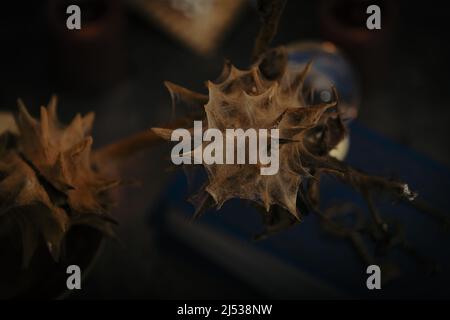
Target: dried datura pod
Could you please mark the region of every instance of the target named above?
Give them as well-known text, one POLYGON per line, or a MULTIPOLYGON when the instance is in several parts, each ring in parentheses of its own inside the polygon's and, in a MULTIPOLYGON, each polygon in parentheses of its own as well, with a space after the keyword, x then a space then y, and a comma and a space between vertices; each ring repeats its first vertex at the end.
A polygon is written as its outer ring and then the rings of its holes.
POLYGON ((0 182, 1 214, 2 219, 18 220, 22 219, 25 225, 23 229, 32 228, 34 232, 23 231, 23 265, 28 265, 41 236, 55 260, 59 259, 62 244, 64 236, 73 225, 86 224, 99 229, 108 234, 112 234, 111 224, 113 220, 108 216, 108 190, 118 185, 119 181, 107 178, 93 168, 91 161, 92 138, 89 134, 95 117, 92 112, 84 117, 77 115, 69 126, 63 126, 58 120, 56 114, 56 100, 52 99, 48 108, 41 107, 40 121, 33 118, 28 112, 23 103, 19 101, 19 113, 16 120, 20 135, 14 136, 3 135, 0 156, 0 166, 1 178, 0 182))
MULTIPOLYGON (((239 70, 227 61, 217 81, 207 83, 208 95, 199 94, 171 83, 166 83, 175 105, 191 106, 191 115, 202 123, 202 130, 213 129, 222 133, 228 129, 258 130, 278 129, 279 157, 279 170, 273 175, 261 175, 260 169, 266 165, 259 162, 252 164, 233 164, 193 161, 203 166, 207 174, 207 180, 190 199, 196 210, 193 217, 197 218, 208 208, 220 208, 224 202, 232 198, 253 202, 261 214, 264 228, 254 239, 262 239, 299 223, 307 213, 317 214, 325 232, 346 239, 351 243, 365 264, 382 263, 386 272, 385 280, 390 280, 400 273, 396 265, 382 260, 392 248, 398 248, 431 270, 436 270, 436 264, 416 251, 404 237, 398 222, 384 219, 375 205, 375 198, 382 195, 396 201, 403 201, 445 224, 450 225, 448 218, 427 206, 403 181, 367 174, 348 165, 335 152, 345 145, 347 131, 346 124, 343 120, 344 110, 340 110, 338 94, 334 88, 334 102, 315 105, 309 102, 310 93, 303 85, 313 63, 308 64, 301 72, 287 68, 288 60, 286 50, 282 48, 266 50, 248 70, 239 70), (323 174, 334 177, 349 185, 365 199, 370 219, 365 219, 360 209, 355 210, 354 205, 350 206, 325 208, 320 198, 320 184, 323 174), (354 226, 349 227, 347 219, 354 220, 354 226), (362 239, 368 239, 373 243, 371 247, 362 239), (375 254, 371 253, 370 247, 375 248, 375 254)), ((195 146, 195 128, 183 127, 194 134, 193 149, 181 155, 196 160, 196 150, 205 150, 212 142, 202 140, 199 146, 195 146)), ((172 140, 173 129, 152 128, 153 132, 167 140, 172 140)), ((192 168, 190 161, 184 164, 185 168, 192 168)), ((192 177, 188 171, 188 180, 192 177)))
MULTIPOLYGON (((302 207, 312 208, 318 205, 318 181, 322 173, 331 174, 348 182, 364 193, 371 187, 389 192, 398 198, 408 199, 413 197, 406 184, 375 177, 370 177, 349 167, 329 154, 345 138, 347 130, 341 118, 336 90, 334 102, 316 105, 308 105, 303 85, 312 64, 310 62, 301 72, 295 73, 286 68, 286 54, 284 48, 277 48, 266 53, 247 70, 239 70, 227 61, 220 77, 214 82, 207 81, 208 96, 203 96, 172 84, 167 84, 172 96, 180 100, 188 100, 192 103, 192 98, 197 97, 196 107, 200 110, 204 110, 202 120, 204 130, 212 128, 225 132, 227 128, 279 129, 279 171, 274 175, 260 175, 261 164, 203 164, 208 174, 208 182, 192 199, 198 214, 211 204, 220 208, 224 202, 232 198, 236 198, 254 201, 269 213, 273 205, 288 211, 294 220, 300 220, 303 213, 298 209, 302 207)), ((169 140, 173 131, 169 129, 154 128, 152 131, 169 140)), ((212 142, 203 142, 205 147, 212 142)))
MULTIPOLYGON (((113 202, 110 191, 120 184, 119 180, 100 170, 105 168, 116 160, 134 152, 151 142, 153 137, 147 133, 134 136, 106 147, 94 153, 91 150, 93 140, 90 135, 95 115, 90 113, 83 117, 78 114, 67 127, 59 122, 57 116, 57 100, 54 96, 47 107, 41 107, 39 119, 33 118, 19 99, 19 111, 15 119, 17 132, 5 132, 0 135, 0 247, 2 254, 1 274, 0 278, 1 296, 10 297, 32 294, 53 295, 52 288, 45 292, 47 284, 61 268, 72 263, 89 263, 97 250, 103 235, 114 236, 113 226, 115 222, 108 213, 113 202)), ((64 277, 58 284, 65 284, 64 277)))

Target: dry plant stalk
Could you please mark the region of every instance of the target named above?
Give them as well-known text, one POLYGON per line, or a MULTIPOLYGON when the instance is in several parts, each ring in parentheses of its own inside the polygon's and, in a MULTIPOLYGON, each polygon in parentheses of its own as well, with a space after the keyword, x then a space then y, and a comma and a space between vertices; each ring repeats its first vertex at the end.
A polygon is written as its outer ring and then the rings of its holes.
POLYGON ((260 30, 256 38, 255 43, 253 50, 252 57, 252 61, 255 62, 266 52, 269 45, 275 36, 278 28, 279 21, 280 19, 287 0, 257 0, 257 7, 258 11, 261 21, 262 25, 260 30))

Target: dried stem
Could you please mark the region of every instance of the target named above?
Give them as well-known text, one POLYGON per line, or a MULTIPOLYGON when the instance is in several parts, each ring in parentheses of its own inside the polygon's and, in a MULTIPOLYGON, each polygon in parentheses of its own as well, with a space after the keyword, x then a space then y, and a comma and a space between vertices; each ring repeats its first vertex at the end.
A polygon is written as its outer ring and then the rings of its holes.
MULTIPOLYGON (((94 162, 98 164, 112 163, 117 164, 125 160, 141 151, 153 146, 157 143, 164 141, 150 129, 146 130, 108 145, 96 151, 94 155, 94 162)), ((169 128, 177 128, 182 126, 186 122, 186 118, 176 120, 167 126, 169 128)))
POLYGON ((104 163, 111 160, 118 161, 122 161, 129 157, 146 148, 155 144, 160 138, 151 131, 150 130, 146 130, 106 146, 102 148, 95 153, 95 163, 104 163))
POLYGON ((286 0, 258 0, 257 4, 258 10, 262 24, 261 28, 256 38, 256 39, 252 55, 252 62, 257 61, 260 56, 266 51, 277 31, 280 18, 286 3, 286 0))
POLYGON ((439 210, 433 207, 423 199, 416 199, 408 204, 420 212, 428 215, 434 219, 440 224, 444 226, 447 230, 450 229, 450 219, 449 217, 439 210))

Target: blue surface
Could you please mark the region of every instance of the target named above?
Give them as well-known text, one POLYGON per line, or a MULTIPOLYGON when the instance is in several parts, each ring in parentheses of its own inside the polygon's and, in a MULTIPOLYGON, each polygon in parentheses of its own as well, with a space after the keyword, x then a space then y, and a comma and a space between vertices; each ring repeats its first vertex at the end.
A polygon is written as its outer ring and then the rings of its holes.
MULTIPOLYGON (((450 278, 448 274, 450 263, 450 234, 429 217, 403 204, 378 203, 378 207, 385 218, 393 217, 401 222, 404 227, 408 241, 420 252, 438 262, 442 268, 441 272, 434 276, 427 275, 415 261, 395 250, 388 257, 399 265, 402 272, 401 277, 376 292, 366 290, 365 282, 365 267, 349 242, 324 233, 319 224, 317 217, 312 214, 306 216, 302 223, 261 241, 253 242, 251 237, 262 230, 260 216, 253 207, 249 206, 238 200, 230 200, 219 211, 211 210, 203 215, 197 223, 204 223, 234 238, 248 243, 255 247, 324 281, 356 297, 397 298, 402 297, 425 298, 450 297, 450 278)), ((450 188, 450 171, 420 154, 394 143, 362 126, 357 121, 351 125, 351 147, 346 161, 353 166, 372 174, 394 176, 406 182, 426 200, 442 210, 449 207, 450 201, 446 193, 450 188)), ((186 200, 189 195, 184 174, 180 171, 163 196, 158 208, 167 210, 158 210, 159 219, 157 223, 160 231, 164 234, 165 214, 172 208, 178 208, 186 218, 186 224, 194 209, 186 200)), ((326 178, 322 185, 322 199, 325 205, 350 200, 365 209, 365 204, 361 197, 350 188, 334 179, 326 178)), ((184 250, 180 244, 180 250, 184 250)))

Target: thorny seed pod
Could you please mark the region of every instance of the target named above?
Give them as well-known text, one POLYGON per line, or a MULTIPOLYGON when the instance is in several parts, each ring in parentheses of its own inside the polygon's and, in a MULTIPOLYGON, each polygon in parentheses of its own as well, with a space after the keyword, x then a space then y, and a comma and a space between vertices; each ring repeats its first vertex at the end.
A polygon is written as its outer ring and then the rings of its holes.
POLYGON ((118 185, 118 180, 111 180, 94 170, 91 161, 91 153, 92 139, 89 135, 95 116, 91 113, 83 117, 77 115, 67 127, 60 124, 56 115, 56 99, 52 98, 48 108, 41 107, 40 122, 33 118, 20 100, 19 103, 19 113, 16 120, 20 135, 14 136, 3 134, 0 149, 0 195, 1 199, 0 212, 1 219, 20 220, 24 225, 20 224, 23 244, 23 266, 28 265, 41 235, 55 261, 59 259, 62 244, 65 234, 73 225, 86 224, 99 229, 108 234, 112 234, 111 224, 113 220, 107 214, 109 200, 106 191, 118 185), (30 234, 29 229, 34 229, 30 234))
MULTIPOLYGON (((272 176, 260 176, 259 165, 203 164, 208 174, 208 181, 198 194, 191 199, 196 207, 196 216, 211 204, 220 207, 227 199, 236 198, 254 201, 270 212, 272 204, 287 210, 295 220, 300 220, 302 214, 299 210, 298 199, 306 203, 306 207, 313 208, 318 206, 318 181, 322 173, 332 174, 351 184, 363 193, 376 182, 396 197, 407 199, 413 197, 406 184, 368 176, 349 167, 328 154, 345 138, 346 128, 341 117, 335 91, 335 102, 310 106, 304 97, 303 83, 311 67, 310 62, 304 70, 296 74, 286 68, 287 55, 282 47, 266 52, 249 70, 238 70, 227 61, 219 78, 214 82, 207 82, 208 96, 195 93, 170 83, 166 83, 173 99, 186 101, 204 111, 202 118, 204 123, 203 129, 214 128, 224 132, 226 128, 259 129, 278 128, 280 136, 279 165, 279 172, 272 176)), ((153 131, 165 139, 170 139, 172 130, 168 129, 154 128, 153 131)))
MULTIPOLYGON (((83 117, 78 114, 67 127, 58 122, 56 111, 57 101, 54 96, 47 107, 41 107, 39 121, 30 115, 23 103, 19 100, 19 112, 15 119, 18 133, 6 132, 0 135, 0 247, 2 258, 0 284, 0 295, 12 296, 28 294, 37 287, 44 288, 44 282, 55 276, 55 268, 59 268, 59 261, 72 262, 84 261, 88 264, 96 252, 102 235, 114 236, 113 226, 115 222, 108 214, 112 201, 110 190, 120 184, 119 180, 109 177, 110 170, 105 174, 105 167, 111 168, 111 164, 149 145, 155 137, 147 132, 122 140, 91 154, 92 140, 90 133, 94 119, 94 114, 90 113, 83 117), (82 254, 83 259, 74 260, 74 255, 82 254), (73 240, 75 232, 77 239, 73 240)), ((58 283, 65 284, 62 278, 58 283)))

